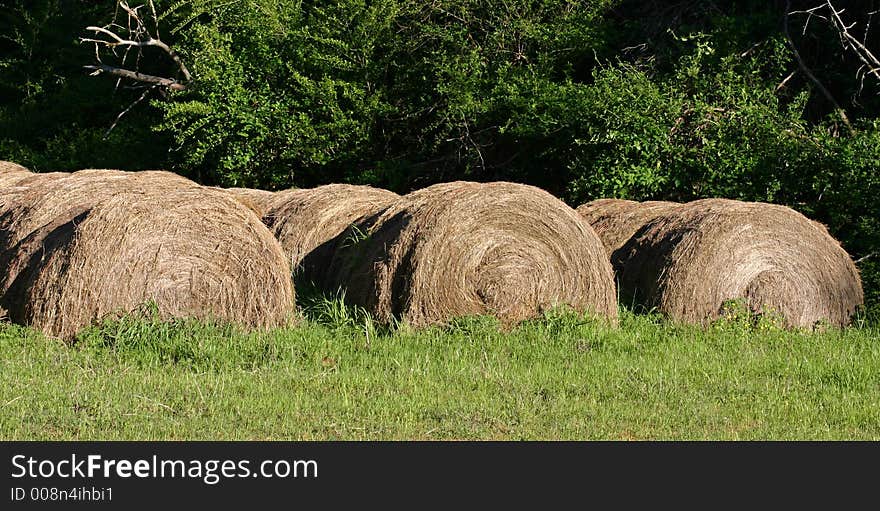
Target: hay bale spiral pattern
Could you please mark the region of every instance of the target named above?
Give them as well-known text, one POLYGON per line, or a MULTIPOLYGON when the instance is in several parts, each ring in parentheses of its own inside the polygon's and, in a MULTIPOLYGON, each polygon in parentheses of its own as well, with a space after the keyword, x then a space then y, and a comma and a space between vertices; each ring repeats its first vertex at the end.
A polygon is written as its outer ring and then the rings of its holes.
POLYGON ((399 318, 414 326, 443 323, 457 316, 492 314, 508 325, 533 317, 554 306, 566 304, 580 311, 589 311, 616 321, 617 311, 613 274, 599 239, 587 223, 572 209, 545 191, 530 186, 501 182, 491 183, 453 182, 431 186, 407 195, 385 210, 348 231, 334 258, 327 287, 344 288, 349 303, 365 307, 384 323, 399 318))
POLYGON ((294 304, 289 266, 280 246, 255 214, 225 193, 205 188, 167 172, 125 172, 88 170, 32 183, 0 192, 0 303, 7 309, 12 320, 69 340, 78 330, 107 314, 132 311, 146 302, 153 301, 162 317, 187 317, 218 320, 261 329, 288 323, 294 304))
POLYGON ((793 327, 811 327, 822 321, 839 326, 847 325, 864 298, 858 271, 849 256, 835 239, 821 226, 788 207, 764 203, 744 202, 722 199, 705 199, 684 204, 649 222, 614 254, 621 270, 619 274, 622 295, 649 308, 655 308, 674 319, 699 323, 718 317, 726 300, 743 299, 754 312, 771 310, 782 315, 787 325, 793 327))

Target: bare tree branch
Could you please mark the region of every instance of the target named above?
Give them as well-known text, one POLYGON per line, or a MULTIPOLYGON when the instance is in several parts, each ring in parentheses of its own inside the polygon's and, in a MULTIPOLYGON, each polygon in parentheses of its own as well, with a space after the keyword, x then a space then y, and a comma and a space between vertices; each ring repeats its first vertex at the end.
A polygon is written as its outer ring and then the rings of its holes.
POLYGON ((866 260, 875 256, 879 253, 877 252, 872 252, 862 257, 855 261, 853 263, 858 264, 865 261, 866 260))
POLYGON ((848 42, 862 62, 867 66, 868 72, 872 74, 880 81, 880 61, 859 39, 852 35, 849 31, 856 23, 846 25, 839 15, 845 10, 837 10, 832 4, 830 0, 826 0, 826 4, 830 12, 831 19, 833 24, 838 31, 845 45, 848 42))
POLYGON ((797 70, 796 70, 794 71, 793 71, 785 78, 779 83, 775 89, 775 92, 778 92, 786 87, 787 83, 797 74, 797 70))
POLYGON ((786 10, 783 22, 783 27, 786 39, 790 46, 801 70, 816 86, 829 102, 833 105, 834 109, 851 134, 855 134, 855 130, 848 118, 845 111, 839 104, 830 92, 805 64, 790 34, 789 27, 789 19, 791 4, 791 0, 786 0, 786 10))
POLYGON ((145 6, 130 7, 126 1, 121 0, 116 3, 128 16, 127 26, 117 25, 115 21, 104 27, 88 26, 84 30, 95 33, 93 37, 81 37, 80 42, 94 44, 96 64, 83 67, 88 70, 93 71, 92 75, 104 73, 123 79, 127 79, 159 86, 172 91, 186 90, 188 83, 192 81, 192 75, 179 55, 167 44, 160 39, 157 18, 153 0, 147 0, 153 18, 155 36, 151 35, 146 23, 138 11, 145 6), (142 49, 152 46, 163 51, 176 65, 183 79, 163 77, 140 73, 138 69, 142 56, 142 49), (119 66, 106 65, 101 59, 101 48, 108 48, 116 55, 115 50, 118 46, 126 49, 119 66), (132 49, 137 49, 137 58, 134 70, 124 68, 128 53, 132 49), (128 32, 128 37, 120 36, 117 31, 128 32))
MULTIPOLYGON (((880 60, 867 46, 868 37, 871 29, 874 15, 880 11, 873 10, 873 0, 860 39, 851 30, 860 23, 856 20, 848 24, 842 16, 846 10, 836 8, 831 0, 825 0, 818 5, 810 9, 795 11, 789 11, 791 2, 787 2, 786 13, 786 36, 787 34, 787 19, 788 15, 801 14, 807 16, 803 28, 803 34, 805 34, 810 21, 814 17, 825 21, 835 32, 843 49, 852 53, 860 60, 861 64, 856 71, 857 88, 853 95, 852 101, 856 104, 864 89, 865 78, 869 75, 880 82, 880 60)), ((801 62, 799 55, 795 53, 796 58, 801 62)))
POLYGON ((133 102, 129 106, 119 113, 114 121, 111 125, 105 132, 104 139, 106 139, 124 115, 126 115, 131 109, 144 100, 147 96, 153 89, 159 85, 159 83, 148 88, 133 102))
POLYGON ((114 40, 110 41, 101 39, 85 38, 80 38, 80 42, 89 42, 104 45, 108 47, 120 46, 143 47, 156 47, 162 49, 178 66, 186 82, 192 79, 190 72, 177 53, 165 43, 158 39, 150 38, 138 41, 128 39, 124 39, 106 28, 94 26, 88 26, 86 30, 107 35, 114 40))
POLYGON ((95 51, 95 64, 82 66, 93 75, 107 74, 116 78, 116 89, 120 87, 124 79, 139 83, 135 88, 145 88, 138 98, 116 116, 114 121, 105 133, 104 138, 108 136, 123 117, 137 105, 146 99, 149 93, 158 88, 160 92, 186 90, 192 79, 192 75, 179 55, 167 44, 161 40, 159 30, 159 21, 153 0, 147 0, 150 13, 153 19, 153 35, 140 12, 146 5, 132 7, 124 0, 118 0, 113 21, 105 26, 87 26, 85 30, 93 33, 93 37, 81 37, 79 42, 93 44, 95 51), (140 72, 140 64, 144 55, 143 50, 150 47, 157 48, 166 54, 176 66, 180 78, 157 76, 140 72), (116 61, 116 65, 105 64, 102 60, 102 50, 110 52, 116 61), (126 24, 117 23, 116 19, 120 14, 120 9, 127 14, 126 24), (131 53, 136 54, 132 70, 127 62, 131 53), (116 51, 123 48, 121 58, 116 51))
POLYGON ((186 85, 172 79, 145 74, 104 64, 98 64, 96 65, 85 65, 84 69, 93 71, 92 75, 104 73, 121 78, 129 79, 140 82, 154 84, 175 91, 181 91, 187 89, 186 85))

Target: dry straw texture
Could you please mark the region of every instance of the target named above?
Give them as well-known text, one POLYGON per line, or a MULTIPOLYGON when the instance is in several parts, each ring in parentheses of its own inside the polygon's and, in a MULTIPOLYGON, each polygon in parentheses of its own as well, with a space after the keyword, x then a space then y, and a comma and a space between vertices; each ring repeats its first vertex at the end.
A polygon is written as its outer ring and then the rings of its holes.
POLYGON ((264 219, 288 255, 298 281, 320 284, 326 279, 326 270, 335 249, 335 239, 353 224, 386 208, 400 199, 399 195, 386 190, 364 186, 340 184, 332 184, 309 189, 294 189, 275 193, 264 219))
POLYGON ((275 197, 275 193, 265 190, 246 188, 228 188, 224 190, 231 194, 238 200, 256 212, 261 217, 265 215, 268 211, 271 203, 275 197))
POLYGON ((38 328, 48 334, 67 339, 84 326, 108 314, 133 310, 152 300, 163 317, 189 317, 220 320, 255 327, 270 327, 286 323, 294 306, 289 266, 279 244, 254 213, 225 193, 201 187, 179 176, 159 171, 131 172, 86 170, 60 177, 50 177, 0 192, 0 295, 11 320, 38 328))
POLYGON ((196 183, 172 173, 164 171, 147 171, 131 172, 103 169, 88 169, 70 173, 59 172, 40 174, 32 174, 6 191, 8 196, 20 198, 19 204, 23 205, 11 213, 20 216, 11 223, 16 227, 9 232, 26 235, 35 231, 40 227, 56 221, 66 222, 85 209, 120 192, 132 189, 151 189, 157 192, 164 191, 172 191, 182 187, 200 187, 196 183))
POLYGON ((726 300, 743 299, 754 312, 769 310, 782 315, 787 325, 793 327, 812 327, 819 321, 841 326, 848 324, 852 315, 864 299, 858 271, 847 253, 823 228, 792 209, 777 205, 718 199, 706 199, 684 204, 649 222, 624 246, 615 253, 621 268, 619 275, 622 295, 649 308, 654 308, 674 319, 698 323, 718 317, 726 300))
POLYGON ((29 169, 21 165, 17 164, 13 162, 0 160, 0 173, 15 172, 29 172, 29 169))
POLYGON ((577 207, 577 211, 589 222, 602 241, 609 257, 620 248, 643 226, 648 222, 661 215, 678 207, 680 203, 657 201, 639 202, 621 199, 598 199, 577 207))
POLYGON ((453 182, 432 186, 409 194, 384 211, 347 232, 333 262, 328 287, 343 288, 350 303, 365 307, 384 323, 398 318, 414 326, 443 323, 457 316, 493 314, 507 326, 535 316, 552 307, 565 304, 581 311, 590 311, 616 321, 617 307, 612 270, 597 236, 575 211, 545 191, 530 186, 500 182, 486 184, 453 182))
POLYGON ((30 175, 30 172, 27 168, 12 162, 0 160, 0 189, 13 186, 19 181, 30 175))

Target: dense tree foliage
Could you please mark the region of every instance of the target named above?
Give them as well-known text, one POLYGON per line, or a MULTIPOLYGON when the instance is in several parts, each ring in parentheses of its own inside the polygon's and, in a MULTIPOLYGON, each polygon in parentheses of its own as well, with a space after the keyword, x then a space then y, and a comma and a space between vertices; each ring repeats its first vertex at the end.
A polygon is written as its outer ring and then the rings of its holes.
MULTIPOLYGON (((87 167, 168 168, 211 184, 282 187, 340 181, 371 183, 402 192, 434 182, 456 179, 521 181, 541 186, 574 204, 599 196, 685 200, 711 195, 788 204, 827 224, 859 262, 871 304, 880 303, 880 222, 880 179, 875 171, 880 161, 880 81, 866 69, 823 10, 785 14, 821 6, 823 2, 572 0, 346 0, 327 2, 280 0, 157 0, 162 39, 175 47, 195 77, 185 92, 151 93, 106 134, 117 115, 142 93, 107 77, 89 77, 80 66, 94 62, 94 48, 77 42, 86 25, 108 23, 116 12, 113 1, 18 0, 0 10, 0 155, 42 171, 87 167)), ((863 46, 880 50, 871 2, 833 1, 863 46)), ((139 65, 145 70, 167 69, 163 54, 145 52, 139 65)))

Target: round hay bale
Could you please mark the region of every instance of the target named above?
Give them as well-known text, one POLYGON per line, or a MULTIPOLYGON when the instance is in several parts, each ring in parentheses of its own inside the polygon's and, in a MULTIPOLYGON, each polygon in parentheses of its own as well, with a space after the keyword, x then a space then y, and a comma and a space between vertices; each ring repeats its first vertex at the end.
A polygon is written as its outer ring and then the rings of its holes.
POLYGON ((236 187, 223 189, 228 193, 232 194, 235 198, 253 210, 261 217, 265 215, 269 208, 270 204, 275 196, 276 193, 264 190, 247 188, 239 188, 236 187))
POLYGON ((640 228, 650 221, 659 216, 678 207, 679 203, 660 201, 653 201, 639 202, 621 199, 598 199, 582 205, 577 208, 578 213, 588 221, 602 241, 608 255, 612 260, 612 264, 615 264, 614 252, 621 248, 640 228))
MULTIPOLYGON (((287 323, 295 306, 289 265, 279 244, 256 215, 227 194, 197 186, 183 186, 166 181, 163 188, 160 181, 134 177, 127 189, 113 180, 115 191, 91 201, 72 202, 62 215, 27 234, 18 245, 19 251, 11 261, 19 268, 1 301, 13 321, 40 329, 48 335, 69 339, 79 330, 107 314, 134 311, 144 303, 153 302, 162 318, 183 317, 229 322, 248 327, 267 328, 287 323), (37 243, 40 250, 26 250, 37 243)), ((34 225, 25 212, 21 225, 34 225)), ((72 182, 64 184, 81 191, 81 184, 72 182)), ((31 211, 32 216, 41 216, 45 211, 31 211)), ((45 203, 40 208, 58 209, 45 203)))
POLYGON ((489 183, 453 182, 436 185, 408 194, 379 214, 364 220, 344 234, 330 271, 328 287, 344 289, 347 302, 364 307, 386 324, 398 318, 414 326, 441 324, 457 316, 492 314, 506 327, 558 305, 568 305, 579 311, 589 311, 616 321, 617 307, 613 273, 600 241, 588 224, 571 208, 545 191, 531 186, 502 182, 489 183))
POLYGON ((309 189, 294 189, 276 192, 263 218, 287 253, 298 282, 307 284, 312 283, 320 286, 326 279, 325 273, 335 250, 335 239, 353 224, 367 216, 373 215, 399 200, 400 196, 387 190, 357 185, 331 184, 309 189))
POLYGON ((863 302, 863 292, 858 271, 850 258, 837 241, 818 225, 792 209, 778 205, 720 199, 706 199, 684 204, 649 222, 619 251, 621 267, 619 283, 623 298, 659 311, 676 320, 699 323, 719 317, 727 300, 742 299, 756 314, 768 310, 782 315, 788 327, 811 327, 822 321, 839 326, 849 324, 852 315, 863 302))

